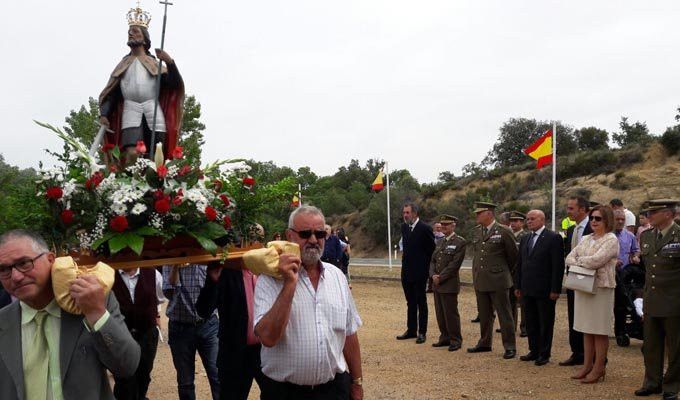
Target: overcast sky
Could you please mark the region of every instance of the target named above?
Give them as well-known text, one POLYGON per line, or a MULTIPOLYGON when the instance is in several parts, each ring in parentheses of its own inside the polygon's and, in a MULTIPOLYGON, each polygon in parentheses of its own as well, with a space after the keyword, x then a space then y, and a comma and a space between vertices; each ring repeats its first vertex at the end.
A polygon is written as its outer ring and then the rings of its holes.
MULTIPOLYGON (((462 165, 481 160, 497 138, 499 126, 510 117, 558 119, 577 128, 592 125, 616 132, 621 115, 646 122, 654 135, 674 124, 675 108, 680 105, 680 1, 629 1, 341 0, 269 0, 239 1, 175 0, 169 11, 165 48, 176 61, 185 82, 187 93, 195 95, 202 105, 205 133, 204 162, 220 158, 244 157, 294 167, 309 166, 319 175, 331 174, 355 157, 363 164, 369 157, 389 160, 391 169, 407 169, 422 182, 435 181, 440 171, 449 170, 458 174, 462 165)), ((46 159, 43 148, 61 149, 61 142, 52 133, 32 123, 33 118, 61 126, 67 113, 99 95, 116 63, 128 52, 126 13, 135 1, 52 1, 24 0, 5 2, 0 34, 2 90, 0 105, 3 145, 0 151, 9 163, 26 168, 46 159)), ((154 47, 161 45, 162 5, 146 0, 140 6, 153 14, 150 30, 154 47)))

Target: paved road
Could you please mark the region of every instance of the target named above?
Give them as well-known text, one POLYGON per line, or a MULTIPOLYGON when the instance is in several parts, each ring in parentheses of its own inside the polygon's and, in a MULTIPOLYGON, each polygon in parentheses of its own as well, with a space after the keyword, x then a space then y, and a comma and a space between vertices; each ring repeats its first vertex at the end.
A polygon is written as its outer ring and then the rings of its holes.
MULTIPOLYGON (((350 258, 350 267, 374 266, 383 266, 388 267, 389 263, 387 258, 350 258)), ((462 265, 461 269, 471 269, 472 263, 472 259, 465 259, 462 265)), ((392 266, 394 267, 401 268, 401 259, 392 259, 392 266)))

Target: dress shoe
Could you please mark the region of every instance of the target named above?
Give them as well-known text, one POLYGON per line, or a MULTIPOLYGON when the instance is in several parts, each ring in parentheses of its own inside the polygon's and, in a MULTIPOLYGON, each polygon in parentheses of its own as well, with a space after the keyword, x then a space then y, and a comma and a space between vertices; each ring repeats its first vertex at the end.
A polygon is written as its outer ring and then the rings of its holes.
POLYGON ((452 352, 461 349, 461 344, 452 344, 448 346, 448 351, 452 352))
POLYGON ((419 334, 417 335, 416 344, 421 344, 426 342, 426 335, 424 334, 419 334))
POLYGON ((619 347, 628 347, 630 344, 630 339, 628 335, 626 334, 622 334, 624 335, 620 335, 616 336, 616 342, 619 347))
POLYGON ((583 384, 594 384, 605 380, 606 372, 606 370, 603 370, 599 372, 591 371, 586 377, 580 381, 583 384))
POLYGON ((473 353, 490 352, 492 351, 491 347, 479 346, 473 346, 475 347, 468 348, 467 351, 469 353, 473 353))
POLYGON ((503 359, 510 359, 515 358, 516 354, 516 350, 507 350, 504 352, 503 359))
POLYGON ((648 388, 644 387, 639 389, 634 392, 635 396, 642 397, 646 397, 655 394, 661 394, 663 389, 659 388, 648 388))
POLYGON ((494 331, 497 333, 501 333, 502 332, 500 328, 498 328, 494 331))
POLYGON ((581 358, 576 357, 573 355, 568 358, 568 359, 564 361, 559 363, 559 366, 568 366, 583 365, 583 359, 581 358))
POLYGON ((537 366, 542 366, 548 364, 549 360, 549 358, 539 357, 539 358, 535 360, 534 364, 537 366))
POLYGON ((432 344, 432 347, 438 348, 439 347, 444 347, 449 346, 450 342, 451 341, 439 341, 437 342, 432 344))
POLYGON ((411 333, 407 331, 405 333, 396 337, 397 340, 403 340, 415 338, 418 336, 414 333, 411 333))
POLYGON ((476 318, 471 320, 470 322, 473 323, 480 323, 480 321, 479 314, 476 318))
POLYGON ((677 400, 678 398, 678 393, 676 392, 664 392, 662 396, 662 399, 665 400, 677 400))
POLYGON ((526 331, 522 331, 521 330, 520 335, 521 338, 528 337, 528 333, 526 331))
POLYGON ((536 353, 530 352, 525 355, 520 356, 520 360, 523 361, 534 361, 538 359, 538 355, 536 353))

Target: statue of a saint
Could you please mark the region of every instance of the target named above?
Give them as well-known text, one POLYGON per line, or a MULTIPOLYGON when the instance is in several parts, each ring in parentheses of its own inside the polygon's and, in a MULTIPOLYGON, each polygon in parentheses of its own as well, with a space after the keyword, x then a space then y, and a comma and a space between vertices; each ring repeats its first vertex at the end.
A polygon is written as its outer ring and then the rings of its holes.
POLYGON ((114 69, 106 86, 99 97, 100 123, 110 128, 111 132, 106 133, 105 142, 117 145, 128 154, 133 154, 138 141, 143 141, 148 152, 151 148, 151 134, 155 111, 155 143, 162 143, 165 158, 170 160, 177 143, 182 120, 184 93, 184 83, 175 63, 168 53, 160 49, 155 49, 156 56, 166 64, 161 70, 160 93, 157 89, 158 61, 149 51, 151 44, 148 26, 151 16, 138 7, 127 14, 129 26, 127 44, 131 50, 114 69), (159 93, 157 110, 155 106, 157 92, 159 93))

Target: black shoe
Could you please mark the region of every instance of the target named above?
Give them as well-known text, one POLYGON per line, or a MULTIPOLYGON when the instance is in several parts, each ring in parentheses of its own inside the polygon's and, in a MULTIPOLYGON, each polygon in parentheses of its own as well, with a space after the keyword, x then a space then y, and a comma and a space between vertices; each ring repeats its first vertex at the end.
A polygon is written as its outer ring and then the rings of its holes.
POLYGON ((664 392, 662 396, 662 399, 665 400, 676 400, 678 399, 678 395, 677 392, 664 392))
POLYGON ((526 331, 522 331, 521 330, 520 335, 521 338, 528 337, 528 333, 526 331))
POLYGON ((474 353, 489 352, 493 351, 491 347, 480 346, 476 346, 474 347, 468 348, 467 351, 469 353, 474 353))
POLYGON ((419 334, 417 335, 416 344, 421 344, 426 342, 426 335, 424 334, 419 334))
POLYGON ((494 331, 497 333, 501 333, 502 332, 500 328, 498 328, 494 331))
POLYGON ((639 389, 634 392, 635 396, 642 397, 646 397, 655 394, 661 394, 663 389, 659 388, 654 388, 652 389, 644 387, 639 389))
POLYGON ((536 353, 530 352, 525 355, 521 356, 520 355, 520 360, 523 361, 534 361, 538 359, 538 355, 536 353))
POLYGON ((450 342, 451 341, 439 341, 437 342, 432 344, 432 347, 438 348, 439 347, 444 347, 449 346, 450 342))
POLYGON ((516 350, 506 350, 503 356, 504 359, 510 359, 515 358, 516 354, 516 350))
POLYGON ((549 358, 539 357, 539 358, 535 360, 534 364, 537 366, 541 366, 545 365, 549 362, 549 358))
POLYGON ((414 333, 411 333, 407 331, 405 333, 396 337, 397 340, 403 340, 415 338, 418 336, 414 333))
POLYGON ((461 344, 452 344, 448 346, 448 351, 452 352, 461 349, 461 344))
POLYGON ((582 357, 578 357, 572 354, 568 359, 562 362, 559 362, 559 366, 570 366, 583 365, 583 359, 582 357))
POLYGON ((623 335, 616 336, 616 341, 618 346, 621 347, 628 347, 630 344, 630 339, 628 335, 627 334, 623 334, 623 335))
POLYGON ((471 320, 470 322, 473 323, 480 323, 480 321, 479 314, 476 318, 471 320))

